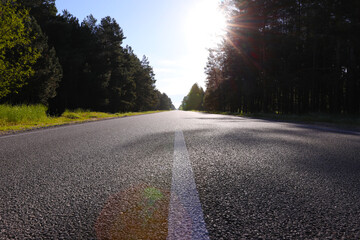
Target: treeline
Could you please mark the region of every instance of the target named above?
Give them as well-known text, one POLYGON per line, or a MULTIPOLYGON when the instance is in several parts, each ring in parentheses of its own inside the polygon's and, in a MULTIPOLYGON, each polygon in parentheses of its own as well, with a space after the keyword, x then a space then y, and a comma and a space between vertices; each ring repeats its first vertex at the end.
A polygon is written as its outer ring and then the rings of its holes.
POLYGON ((203 104, 204 96, 204 91, 202 87, 199 87, 199 86, 196 82, 192 87, 190 91, 187 96, 184 97, 179 109, 182 110, 204 110, 203 104))
POLYGON ((55 0, 0 0, 1 7, 7 10, 8 15, 0 11, 0 23, 2 28, 8 24, 7 20, 15 17, 19 19, 18 23, 23 27, 23 34, 17 37, 25 41, 12 44, 13 37, 0 36, 0 72, 3 64, 5 70, 12 66, 21 66, 24 74, 16 78, 9 73, 7 79, 1 72, 0 97, 0 102, 15 104, 32 104, 41 103, 47 105, 51 114, 60 114, 66 109, 84 108, 98 111, 115 112, 156 110, 168 110, 174 107, 169 97, 164 93, 159 92, 155 86, 155 76, 149 61, 145 56, 140 60, 134 53, 130 46, 122 47, 125 37, 121 28, 113 17, 104 17, 99 23, 91 14, 80 23, 78 19, 66 11, 59 15, 55 5, 55 0), (20 59, 25 52, 29 59, 20 59), (8 42, 8 46, 1 43, 8 42))
POLYGON ((222 44, 210 51, 206 68, 207 80, 203 107, 207 110, 251 113, 258 112, 269 112, 283 114, 299 114, 313 112, 344 114, 360 114, 360 1, 354 0, 291 0, 284 1, 268 0, 228 0, 222 6, 228 17, 228 26, 227 33, 222 44))

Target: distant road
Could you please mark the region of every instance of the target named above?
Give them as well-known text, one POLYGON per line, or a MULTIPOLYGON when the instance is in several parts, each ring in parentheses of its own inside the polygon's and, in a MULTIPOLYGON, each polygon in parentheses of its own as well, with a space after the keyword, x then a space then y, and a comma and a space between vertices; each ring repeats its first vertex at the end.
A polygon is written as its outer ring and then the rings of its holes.
POLYGON ((0 137, 0 239, 76 239, 144 237, 163 239, 252 239, 256 238, 271 239, 315 239, 360 239, 360 133, 306 125, 191 112, 173 111, 40 130, 0 137))

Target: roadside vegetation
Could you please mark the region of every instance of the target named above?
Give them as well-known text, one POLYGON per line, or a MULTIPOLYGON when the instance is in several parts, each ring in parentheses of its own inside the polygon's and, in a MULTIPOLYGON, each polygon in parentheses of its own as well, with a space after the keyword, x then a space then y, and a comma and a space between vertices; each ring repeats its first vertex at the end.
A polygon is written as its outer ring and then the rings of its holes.
POLYGON ((156 88, 156 81, 152 66, 146 56, 140 58, 136 56, 131 46, 123 46, 124 34, 116 20, 108 16, 98 21, 90 14, 82 22, 67 11, 58 14, 56 7, 55 0, 1 0, 0 5, 0 134, 15 131, 102 119, 136 115, 174 109, 171 99, 156 88))
POLYGON ((155 113, 160 111, 131 112, 125 113, 113 113, 96 112, 88 110, 80 109, 70 110, 66 110, 62 115, 58 117, 54 117, 47 115, 47 107, 43 105, 21 105, 13 106, 3 104, 5 105, 0 105, 0 135, 9 132, 45 127, 75 123, 91 121, 102 119, 131 116, 145 114, 155 113))
POLYGON ((358 17, 359 1, 332 1, 328 2, 323 0, 305 1, 248 1, 230 0, 224 2, 222 8, 228 19, 228 27, 222 43, 209 50, 208 60, 205 69, 206 79, 205 92, 195 84, 184 98, 180 108, 184 110, 195 110, 215 112, 288 121, 333 123, 342 125, 352 124, 359 125, 360 111, 360 49, 359 40, 356 33, 360 28, 358 17))
MULTIPOLYGON (((119 112, 138 112, 175 109, 170 98, 156 88, 156 80, 154 72, 149 60, 146 56, 138 57, 131 46, 122 44, 125 37, 122 29, 115 19, 107 16, 98 21, 91 14, 83 20, 78 19, 67 11, 58 14, 54 0, 1 0, 0 5, 0 104, 20 105, 24 104, 29 105, 41 104, 48 107, 47 113, 55 117, 67 115, 76 118, 76 114, 65 113, 66 109, 74 110, 79 108, 99 112, 110 112, 115 114, 119 112)), ((33 113, 33 109, 28 108, 19 112, 7 113, 6 123, 11 119, 11 124, 16 119, 31 121, 31 116, 22 118, 22 114, 33 113)), ((46 121, 47 117, 42 116, 39 120, 46 121)))

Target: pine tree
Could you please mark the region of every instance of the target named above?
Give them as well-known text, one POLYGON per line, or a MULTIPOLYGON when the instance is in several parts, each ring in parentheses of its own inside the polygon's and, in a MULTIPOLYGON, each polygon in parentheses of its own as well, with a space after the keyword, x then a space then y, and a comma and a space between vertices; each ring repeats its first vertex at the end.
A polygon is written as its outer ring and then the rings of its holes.
POLYGON ((195 83, 188 94, 184 99, 182 105, 182 109, 185 110, 201 110, 203 109, 203 105, 204 91, 201 87, 199 87, 197 83, 195 83))

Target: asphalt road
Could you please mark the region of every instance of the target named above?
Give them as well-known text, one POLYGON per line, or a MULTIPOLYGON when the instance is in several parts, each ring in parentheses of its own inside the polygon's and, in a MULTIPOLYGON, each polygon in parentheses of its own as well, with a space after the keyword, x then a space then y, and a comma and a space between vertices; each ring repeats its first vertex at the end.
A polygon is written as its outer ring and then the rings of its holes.
POLYGON ((360 133, 305 125, 190 112, 174 111, 39 130, 0 137, 0 239, 166 239, 190 239, 196 236, 213 239, 360 239, 360 133), (188 228, 180 231, 180 235, 173 235, 176 222, 187 224, 188 228), (181 193, 182 185, 187 193, 181 193), (198 228, 200 235, 194 235, 198 228))

